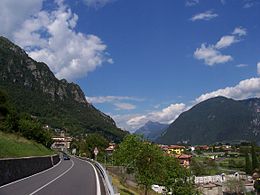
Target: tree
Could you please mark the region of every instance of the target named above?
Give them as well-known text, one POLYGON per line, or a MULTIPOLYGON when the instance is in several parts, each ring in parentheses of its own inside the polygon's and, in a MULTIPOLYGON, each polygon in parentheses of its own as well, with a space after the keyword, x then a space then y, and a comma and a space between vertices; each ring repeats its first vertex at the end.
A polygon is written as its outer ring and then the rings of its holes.
POLYGON ((204 163, 197 160, 194 158, 192 158, 191 163, 191 164, 190 168, 193 174, 197 176, 205 175, 207 174, 207 170, 204 164, 202 164, 204 163))
POLYGON ((245 171, 247 174, 251 174, 252 172, 252 165, 250 160, 249 155, 248 153, 245 153, 245 171))
POLYGON ((227 180, 224 184, 226 188, 227 192, 234 194, 240 195, 238 194, 244 194, 245 192, 245 187, 243 181, 239 180, 235 178, 227 180))
POLYGON ((256 154, 255 148, 255 144, 251 144, 251 152, 252 158, 251 156, 252 160, 252 168, 253 170, 257 168, 259 168, 259 164, 256 154))
POLYGON ((51 134, 48 130, 44 130, 41 123, 36 120, 31 118, 30 115, 26 114, 24 114, 19 118, 18 125, 18 130, 22 135, 28 139, 34 140, 37 142, 42 144, 47 147, 50 147, 53 142, 51 138, 51 134))
POLYGON ((88 153, 90 158, 94 158, 94 154, 93 152, 96 146, 98 148, 99 152, 97 158, 98 156, 98 160, 102 161, 105 154, 105 150, 108 145, 109 145, 109 141, 103 136, 101 134, 95 133, 91 133, 93 134, 88 134, 85 140, 86 147, 88 151, 86 152, 88 153))
POLYGON ((188 169, 183 168, 175 158, 168 156, 163 156, 163 166, 164 168, 162 173, 163 175, 161 182, 161 185, 165 186, 168 190, 174 194, 183 195, 188 195, 195 194, 195 192, 193 178, 191 175, 190 170, 188 169))
POLYGON ((143 142, 141 146, 139 154, 138 154, 136 159, 135 168, 136 178, 138 183, 144 186, 145 190, 145 194, 147 194, 149 189, 151 185, 159 182, 161 177, 159 172, 163 170, 166 167, 163 167, 163 158, 162 151, 157 146, 150 143, 144 142, 143 142))
POLYGON ((174 157, 166 156, 158 146, 145 141, 140 136, 136 135, 128 135, 119 146, 114 154, 114 158, 118 165, 122 165, 128 170, 133 173, 134 173, 136 180, 139 185, 143 186, 145 190, 146 195, 152 184, 159 184, 164 186, 175 194, 194 194, 194 188, 189 171, 181 166, 178 161, 174 157))
POLYGON ((4 92, 0 90, 0 120, 4 119, 9 112, 9 110, 6 104, 7 104, 7 96, 4 92))

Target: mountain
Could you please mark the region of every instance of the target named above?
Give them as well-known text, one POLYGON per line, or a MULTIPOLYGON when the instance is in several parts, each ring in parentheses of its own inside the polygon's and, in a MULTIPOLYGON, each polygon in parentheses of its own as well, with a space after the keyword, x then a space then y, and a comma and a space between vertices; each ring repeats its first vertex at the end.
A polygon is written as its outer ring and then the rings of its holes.
POLYGON ((148 121, 145 125, 135 131, 135 134, 142 135, 146 138, 151 141, 155 141, 159 136, 160 138, 160 136, 169 125, 165 124, 160 124, 162 123, 156 122, 148 121))
POLYGON ((46 64, 41 62, 37 62, 28 56, 25 51, 4 37, 0 37, 0 88, 6 91, 20 112, 26 112, 38 118, 42 123, 50 125, 51 127, 65 129, 72 135, 83 135, 92 132, 98 132, 102 134, 106 137, 115 141, 121 140, 127 133, 116 127, 116 125, 113 119, 107 115, 101 112, 88 103, 82 90, 77 84, 68 82, 64 79, 60 80, 57 79, 46 64))
POLYGON ((196 105, 189 110, 183 113, 168 127, 163 135, 157 139, 157 142, 167 144, 172 144, 182 142, 192 144, 211 144, 216 142, 238 140, 260 141, 260 99, 256 98, 238 101, 223 97, 216 97, 202 102, 196 105))

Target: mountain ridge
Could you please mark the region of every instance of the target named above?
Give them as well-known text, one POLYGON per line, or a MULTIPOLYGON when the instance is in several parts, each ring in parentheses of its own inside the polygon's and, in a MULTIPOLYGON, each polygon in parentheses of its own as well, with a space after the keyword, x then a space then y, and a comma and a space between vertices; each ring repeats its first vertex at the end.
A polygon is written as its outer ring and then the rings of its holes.
POLYGON ((127 132, 123 131, 115 126, 117 125, 111 117, 98 110, 87 101, 83 92, 77 84, 68 82, 64 79, 58 80, 45 63, 36 61, 29 57, 24 50, 7 39, 7 38, 0 36, 0 88, 6 90, 11 97, 18 110, 27 112, 39 118, 41 122, 48 124, 56 128, 61 128, 66 129, 73 135, 83 135, 90 132, 98 132, 113 140, 121 140, 127 132))
POLYGON ((260 99, 254 98, 243 100, 235 100, 221 96, 217 97, 211 98, 197 104, 187 111, 182 113, 166 130, 164 135, 157 139, 156 142, 167 144, 181 143, 198 144, 211 144, 216 142, 220 142, 224 140, 239 140, 260 141, 260 99))
POLYGON ((147 139, 151 141, 155 141, 164 131, 169 125, 167 124, 163 124, 158 122, 148 121, 147 123, 135 131, 135 134, 142 135, 147 139))

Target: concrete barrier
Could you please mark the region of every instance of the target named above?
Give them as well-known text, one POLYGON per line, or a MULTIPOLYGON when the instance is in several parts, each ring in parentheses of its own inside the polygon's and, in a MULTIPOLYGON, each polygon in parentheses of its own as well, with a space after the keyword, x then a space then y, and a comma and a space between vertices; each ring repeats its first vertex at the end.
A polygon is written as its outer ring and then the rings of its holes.
POLYGON ((42 171, 51 167, 59 162, 59 155, 52 155, 54 156, 33 157, 18 158, 0 159, 0 186, 11 182, 20 179, 34 174, 42 171))

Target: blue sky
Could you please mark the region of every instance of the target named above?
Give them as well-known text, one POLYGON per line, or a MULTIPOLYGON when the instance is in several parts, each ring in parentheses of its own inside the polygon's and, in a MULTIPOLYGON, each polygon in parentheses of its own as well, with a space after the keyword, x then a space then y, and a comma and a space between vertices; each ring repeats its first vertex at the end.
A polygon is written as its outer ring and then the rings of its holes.
POLYGON ((179 114, 188 109, 193 105, 206 99, 220 95, 236 99, 242 99, 252 97, 260 97, 260 20, 260 1, 254 0, 79 0, 75 1, 49 0, 25 0, 21 3, 17 0, 3 0, 1 6, 0 21, 3 27, 0 28, 0 33, 9 38, 25 49, 31 57, 37 60, 46 62, 58 78, 65 78, 80 85, 89 101, 100 110, 112 116, 120 127, 132 131, 150 120, 168 123, 174 121, 179 114))

